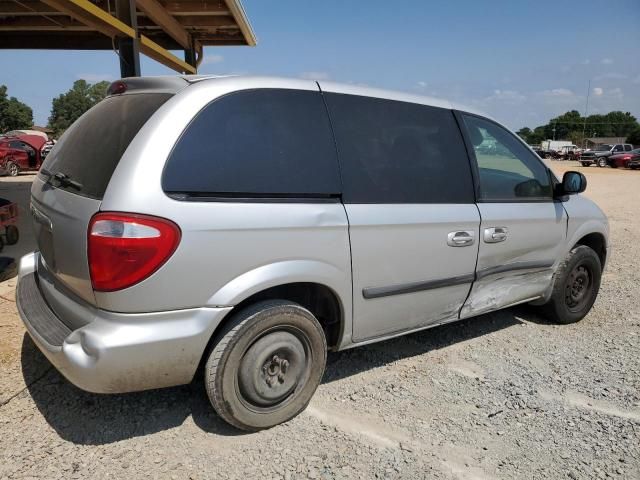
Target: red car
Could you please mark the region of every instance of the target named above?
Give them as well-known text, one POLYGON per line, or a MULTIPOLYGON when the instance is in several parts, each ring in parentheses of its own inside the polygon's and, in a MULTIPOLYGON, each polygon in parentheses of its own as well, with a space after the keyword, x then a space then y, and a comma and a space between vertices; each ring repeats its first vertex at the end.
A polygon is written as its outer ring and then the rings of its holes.
POLYGON ((628 168, 630 167, 634 169, 637 168, 637 165, 640 160, 640 148, 631 151, 618 154, 610 156, 607 160, 607 163, 613 168, 628 168))
POLYGON ((0 171, 12 176, 17 176, 20 171, 31 170, 38 170, 43 162, 42 149, 47 142, 46 138, 36 135, 18 135, 20 136, 0 137, 0 171))

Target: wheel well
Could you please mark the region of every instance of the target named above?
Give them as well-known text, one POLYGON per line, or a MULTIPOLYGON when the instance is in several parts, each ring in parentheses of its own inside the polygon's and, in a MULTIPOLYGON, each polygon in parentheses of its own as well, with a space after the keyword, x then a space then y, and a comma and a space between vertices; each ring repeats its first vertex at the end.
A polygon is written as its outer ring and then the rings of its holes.
POLYGON ((292 283, 272 287, 252 295, 235 306, 233 310, 217 328, 212 337, 214 340, 233 313, 245 307, 260 301, 277 299, 286 300, 297 303, 309 310, 318 320, 324 331, 328 348, 333 350, 338 346, 343 330, 343 313, 340 302, 334 291, 323 285, 315 283, 292 283))
POLYGON ((601 264, 604 268, 607 253, 606 248, 606 243, 605 239, 603 235, 599 233, 591 233, 581 238, 575 245, 584 245, 589 247, 594 250, 600 259, 601 264))

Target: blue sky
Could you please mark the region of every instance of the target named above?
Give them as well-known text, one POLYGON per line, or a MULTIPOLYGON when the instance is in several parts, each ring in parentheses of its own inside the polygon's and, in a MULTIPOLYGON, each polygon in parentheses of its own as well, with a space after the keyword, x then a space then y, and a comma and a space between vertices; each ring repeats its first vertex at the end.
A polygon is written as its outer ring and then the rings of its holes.
MULTIPOLYGON (((441 97, 481 109, 514 129, 544 123, 553 116, 574 108, 584 113, 588 82, 591 78, 590 113, 604 113, 611 110, 629 111, 640 119, 640 0, 583 1, 573 0, 427 2, 423 1, 344 1, 244 0, 244 5, 258 38, 258 47, 207 47, 200 73, 269 74, 350 82, 441 97)), ((85 77, 88 81, 113 80, 119 76, 118 59, 113 52, 6 51, 1 51, 0 83, 8 86, 10 95, 16 96, 33 107, 36 124, 45 124, 50 111, 52 98, 71 87, 74 80, 85 77)), ((169 69, 144 58, 142 68, 144 75, 173 74, 169 69)))

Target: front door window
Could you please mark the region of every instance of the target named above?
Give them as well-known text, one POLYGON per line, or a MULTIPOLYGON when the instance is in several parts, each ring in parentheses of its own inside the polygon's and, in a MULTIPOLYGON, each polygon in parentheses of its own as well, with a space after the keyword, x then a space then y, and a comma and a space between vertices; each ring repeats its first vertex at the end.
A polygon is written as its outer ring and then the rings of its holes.
POLYGON ((488 120, 469 115, 464 115, 464 120, 476 157, 480 181, 479 201, 488 202, 510 202, 552 200, 552 195, 551 177, 545 165, 512 134, 505 129, 488 120))

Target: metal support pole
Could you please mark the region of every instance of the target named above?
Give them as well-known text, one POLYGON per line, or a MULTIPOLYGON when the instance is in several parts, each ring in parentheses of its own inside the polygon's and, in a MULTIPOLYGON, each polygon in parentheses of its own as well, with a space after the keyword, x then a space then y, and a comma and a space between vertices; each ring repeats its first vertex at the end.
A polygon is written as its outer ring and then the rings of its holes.
POLYGON ((190 48, 192 49, 185 49, 184 52, 184 56, 185 62, 194 67, 196 67, 196 52, 194 48, 190 48))
POLYGON ((118 48, 120 56, 120 61, 121 77, 141 77, 139 42, 138 38, 136 10, 135 0, 116 0, 116 17, 121 21, 135 30, 137 38, 123 37, 118 37, 118 48))

